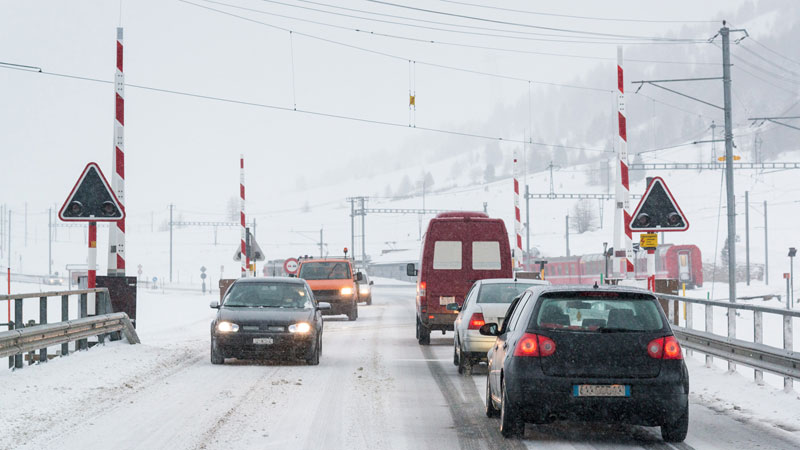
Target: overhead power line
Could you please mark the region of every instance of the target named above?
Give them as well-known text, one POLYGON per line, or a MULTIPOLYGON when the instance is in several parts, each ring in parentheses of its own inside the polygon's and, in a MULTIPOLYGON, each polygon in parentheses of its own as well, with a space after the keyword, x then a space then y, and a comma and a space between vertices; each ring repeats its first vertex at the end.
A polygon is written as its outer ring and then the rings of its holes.
POLYGON ((774 50, 759 42, 751 37, 748 39, 753 42, 768 51, 786 60, 794 63, 800 65, 800 61, 790 58, 774 50))
POLYGON ((379 0, 365 0, 372 3, 434 14, 471 20, 513 26, 574 34, 584 36, 610 37, 622 39, 637 39, 646 41, 661 42, 694 43, 706 43, 707 39, 687 38, 672 38, 649 36, 642 36, 607 33, 543 26, 485 18, 423 8, 400 4, 379 0))
MULTIPOLYGON (((275 110, 289 112, 294 112, 308 115, 346 120, 398 128, 408 128, 442 134, 504 142, 534 145, 545 147, 560 148, 568 150, 580 150, 601 153, 611 153, 609 150, 551 143, 537 142, 523 139, 507 138, 476 133, 420 126, 411 127, 406 123, 394 122, 351 116, 323 112, 256 102, 215 96, 135 84, 125 83, 126 87, 181 96, 275 110)), ((16 70, 28 73, 32 73, 79 80, 113 85, 113 81, 62 73, 52 72, 41 69, 32 70, 16 67, 12 64, 0 62, 0 69, 16 70)))
POLYGON ((665 20, 643 19, 621 18, 586 16, 573 15, 524 10, 507 8, 452 0, 440 0, 441 2, 470 6, 480 8, 541 16, 557 17, 588 20, 599 21, 622 22, 651 23, 718 23, 719 20, 714 21, 710 20, 665 20))

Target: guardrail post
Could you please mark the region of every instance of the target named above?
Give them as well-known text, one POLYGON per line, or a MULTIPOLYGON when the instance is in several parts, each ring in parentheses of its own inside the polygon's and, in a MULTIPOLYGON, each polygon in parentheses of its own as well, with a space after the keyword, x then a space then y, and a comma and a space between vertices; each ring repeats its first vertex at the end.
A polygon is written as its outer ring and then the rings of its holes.
MULTIPOLYGON (((728 325, 727 335, 729 339, 736 339, 736 317, 737 311, 733 308, 728 308, 727 312, 728 320, 727 319, 728 325)), ((736 363, 728 361, 728 372, 736 372, 736 363)))
MULTIPOLYGON (((42 325, 47 324, 47 301, 48 299, 45 295, 40 298, 39 310, 40 320, 39 324, 42 325)), ((47 348, 46 347, 39 349, 39 363, 47 362, 47 348)))
MULTIPOLYGON (((762 311, 753 311, 754 325, 754 342, 757 344, 763 344, 763 332, 762 311)), ((754 376, 755 382, 759 385, 764 385, 763 376, 763 371, 756 369, 754 371, 754 376)))
MULTIPOLYGON (((67 295, 61 295, 61 319, 64 323, 69 320, 68 310, 68 306, 69 296, 67 295)), ((63 343, 61 346, 61 356, 65 356, 69 354, 69 347, 68 343, 63 343)))
MULTIPOLYGON (((687 329, 693 329, 693 308, 694 304, 688 302, 684 302, 686 326, 687 329)), ((691 356, 694 352, 690 349, 685 349, 687 356, 691 356)), ((684 286, 685 288, 685 283, 684 286)))
MULTIPOLYGON (((792 316, 784 315, 783 318, 783 332, 784 342, 783 344, 784 350, 793 351, 793 343, 792 316)), ((784 390, 787 392, 791 392, 793 388, 793 381, 791 377, 784 377, 784 390)))
MULTIPOLYGON (((80 294, 79 307, 79 318, 87 317, 87 294, 85 293, 80 294)), ((76 350, 84 350, 88 349, 88 339, 81 339, 76 342, 76 350)))
MULTIPOLYGON (((8 368, 11 369, 15 367, 15 357, 12 355, 8 357, 8 368)), ((10 331, 14 329, 14 324, 15 323, 11 322, 8 325, 8 330, 10 331)))
MULTIPOLYGON (((95 295, 96 305, 96 315, 102 315, 106 314, 106 309, 105 294, 101 292, 97 292, 95 295)), ((104 344, 105 340, 105 334, 102 333, 97 336, 99 344, 104 344)))
MULTIPOLYGON (((705 305, 705 331, 709 333, 713 333, 713 306, 709 305, 705 305)), ((707 354, 705 360, 707 369, 708 368, 712 367, 713 357, 707 354)))
MULTIPOLYGON (((15 310, 14 329, 20 329, 24 327, 23 320, 23 298, 18 298, 14 300, 15 302, 15 310)), ((14 365, 15 369, 21 369, 23 366, 23 354, 16 354, 14 357, 14 365)))
POLYGON ((674 300, 670 299, 667 300, 669 313, 668 315, 669 317, 669 321, 672 325, 676 323, 675 319, 674 308, 674 300))

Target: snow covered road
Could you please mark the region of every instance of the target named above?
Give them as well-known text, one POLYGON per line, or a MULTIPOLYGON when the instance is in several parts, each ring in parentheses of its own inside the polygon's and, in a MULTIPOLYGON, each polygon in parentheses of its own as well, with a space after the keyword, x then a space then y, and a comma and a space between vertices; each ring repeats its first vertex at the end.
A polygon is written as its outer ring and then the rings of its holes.
MULTIPOLYGON (((132 346, 118 342, 15 372, 0 373, 0 422, 5 432, 0 434, 0 449, 60 449, 115 448, 126 449, 329 448, 368 449, 619 448, 754 448, 787 449, 800 447, 800 430, 781 428, 707 401, 707 396, 692 394, 689 436, 684 444, 664 444, 656 428, 564 423, 545 426, 528 426, 523 440, 508 441, 500 437, 497 419, 487 419, 482 412, 486 368, 477 366, 472 377, 459 376, 452 362, 452 334, 432 336, 431 346, 420 347, 414 338, 413 287, 375 287, 373 306, 361 306, 356 323, 333 317, 326 320, 321 364, 231 362, 213 367, 208 360, 209 324, 215 312, 207 308, 211 295, 140 292, 139 331, 143 345, 132 346)), ((718 375, 694 362, 689 369, 702 383, 693 383, 693 392, 718 375)))

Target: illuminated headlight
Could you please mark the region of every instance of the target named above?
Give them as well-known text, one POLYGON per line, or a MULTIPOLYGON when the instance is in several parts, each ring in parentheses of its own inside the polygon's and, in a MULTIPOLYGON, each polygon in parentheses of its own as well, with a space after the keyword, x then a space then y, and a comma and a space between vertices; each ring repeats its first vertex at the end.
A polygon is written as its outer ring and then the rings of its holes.
POLYGON ((353 294, 353 288, 351 287, 344 287, 340 289, 340 294, 344 296, 351 295, 353 294))
POLYGON ((217 331, 221 333, 230 333, 237 332, 239 329, 239 325, 230 322, 224 321, 218 323, 217 327, 217 331))
POLYGON ((359 289, 359 293, 363 295, 369 294, 370 292, 370 290, 368 286, 361 286, 359 289))
POLYGON ((311 330, 311 326, 309 323, 305 322, 298 322, 298 323, 290 325, 289 324, 288 330, 289 332, 294 333, 307 333, 311 330))

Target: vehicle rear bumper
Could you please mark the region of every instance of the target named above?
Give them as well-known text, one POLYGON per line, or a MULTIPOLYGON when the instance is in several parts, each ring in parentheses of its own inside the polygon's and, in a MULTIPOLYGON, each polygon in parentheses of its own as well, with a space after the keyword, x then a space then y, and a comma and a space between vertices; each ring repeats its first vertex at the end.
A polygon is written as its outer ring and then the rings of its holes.
POLYGON ((217 348, 225 358, 250 359, 264 359, 288 357, 304 358, 315 349, 315 334, 313 332, 306 334, 274 333, 244 333, 218 334, 212 337, 216 342, 217 348), (254 344, 254 338, 273 338, 273 344, 254 344))
POLYGON ((449 312, 447 313, 421 313, 421 321, 423 325, 432 330, 445 330, 450 331, 454 330, 454 324, 457 314, 449 312))
POLYGON ((462 344, 463 351, 471 353, 473 357, 479 357, 485 361, 487 357, 487 353, 494 345, 496 341, 496 337, 492 336, 485 336, 481 335, 475 330, 467 330, 464 337, 462 344))
POLYGON ((556 420, 593 421, 651 426, 657 426, 678 420, 688 406, 688 385, 679 374, 663 374, 653 378, 631 379, 608 379, 544 376, 539 369, 537 376, 532 377, 527 372, 524 380, 506 379, 506 385, 511 401, 529 423, 548 423, 556 420), (610 385, 618 384, 630 386, 630 397, 579 397, 574 394, 574 386, 583 384, 610 385))

